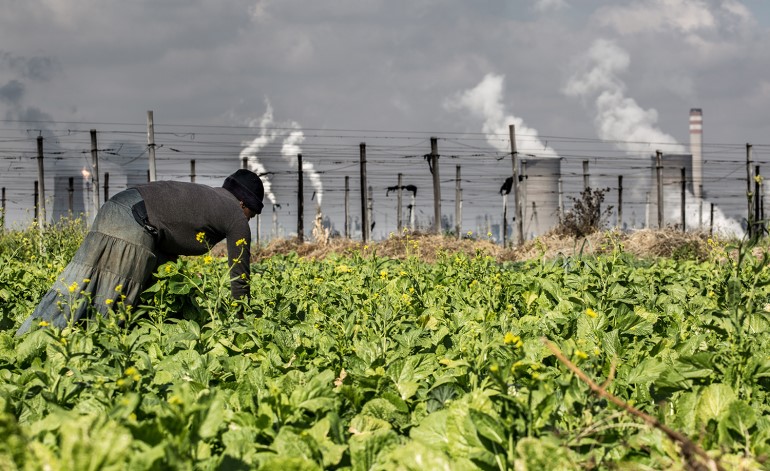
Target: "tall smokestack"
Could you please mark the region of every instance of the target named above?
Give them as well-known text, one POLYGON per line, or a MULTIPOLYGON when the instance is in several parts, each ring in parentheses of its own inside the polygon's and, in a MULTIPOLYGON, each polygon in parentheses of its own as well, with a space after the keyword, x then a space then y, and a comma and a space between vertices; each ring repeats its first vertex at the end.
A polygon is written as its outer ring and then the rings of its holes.
POLYGON ((691 108, 689 120, 690 144, 690 149, 692 156, 692 165, 693 193, 696 201, 699 206, 698 227, 701 228, 702 218, 702 142, 703 120, 701 108, 691 108))

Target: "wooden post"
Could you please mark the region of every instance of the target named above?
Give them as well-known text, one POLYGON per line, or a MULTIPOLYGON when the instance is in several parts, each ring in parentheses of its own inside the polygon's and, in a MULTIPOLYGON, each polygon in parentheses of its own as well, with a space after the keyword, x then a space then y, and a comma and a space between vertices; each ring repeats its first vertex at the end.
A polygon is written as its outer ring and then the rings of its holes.
POLYGON ((588 190, 590 188, 589 169, 589 161, 587 160, 583 160, 582 164, 583 172, 583 183, 584 191, 588 190))
POLYGON ((462 199, 461 176, 461 166, 457 164, 456 169, 456 183, 455 206, 455 228, 457 239, 462 239, 462 199))
POLYGON ((682 232, 686 232, 686 168, 682 167, 680 171, 681 177, 681 216, 682 232))
POLYGON ((345 180, 344 197, 344 234, 346 239, 350 239, 350 224, 349 201, 349 195, 350 191, 349 186, 349 176, 345 176, 345 180))
POLYGON ((97 134, 96 129, 90 129, 91 146, 92 182, 94 190, 93 194, 94 218, 100 208, 99 191, 99 164, 98 157, 97 134))
POLYGON ((105 172, 104 179, 104 201, 106 202, 109 198, 109 172, 105 172))
POLYGON ((299 242, 304 242, 304 222, 303 215, 304 211, 303 184, 303 173, 302 154, 297 154, 298 170, 298 208, 297 231, 297 235, 299 242))
POLYGON ((623 177, 621 174, 618 178, 618 197, 617 220, 617 226, 619 229, 623 227, 623 213, 622 209, 623 205, 623 177))
MULTIPOLYGON (((37 142, 37 147, 38 155, 37 159, 38 167, 38 174, 40 195, 39 200, 36 200, 36 217, 40 230, 44 228, 46 220, 45 193, 45 180, 44 175, 43 152, 43 137, 38 135, 37 142), (39 205, 39 211, 37 210, 39 205)), ((37 187, 36 189, 36 196, 37 194, 37 187)))
POLYGON ((34 204, 33 202, 34 211, 33 215, 35 222, 39 223, 39 184, 38 180, 35 180, 34 183, 34 204))
POLYGON ((74 209, 73 207, 74 203, 74 177, 68 177, 68 209, 69 217, 72 218, 74 209))
POLYGON ((760 180, 761 182, 760 173, 760 166, 755 166, 754 179, 754 208, 755 230, 756 228, 755 234, 760 237, 763 233, 762 228, 762 219, 760 216, 760 197, 761 193, 760 191, 761 187, 760 180))
POLYGON ((754 217, 753 212, 753 195, 751 182, 752 178, 751 172, 752 168, 752 145, 748 143, 746 145, 746 161, 747 183, 747 201, 748 205, 747 218, 747 233, 750 238, 753 234, 754 217))
POLYGON ((434 223, 433 232, 436 234, 441 234, 442 230, 441 225, 441 193, 440 184, 439 161, 439 155, 437 149, 437 137, 431 137, 430 140, 431 149, 430 158, 430 168, 433 178, 434 210, 434 223))
POLYGON ((505 249, 507 246, 507 240, 508 226, 507 222, 508 214, 508 194, 503 192, 502 197, 503 210, 502 233, 501 235, 502 245, 505 249))
POLYGON ((5 230, 6 208, 6 188, 2 186, 0 198, 2 212, 0 215, 0 230, 5 230))
POLYGON ((360 152, 360 191, 362 219, 362 239, 364 243, 367 243, 369 239, 369 224, 366 203, 367 184, 366 181, 366 144, 361 142, 359 146, 360 152))
POLYGON ((509 127, 509 135, 511 146, 511 150, 513 170, 513 182, 514 204, 514 216, 517 222, 517 244, 521 245, 524 241, 523 220, 519 187, 519 169, 518 156, 515 138, 515 126, 511 124, 509 127))
POLYGON ((193 158, 190 162, 190 181, 195 184, 196 176, 196 162, 193 158))
POLYGON ((412 231, 416 230, 416 193, 412 192, 410 203, 410 230, 412 231))
POLYGON ((278 237, 278 222, 277 209, 277 205, 273 204, 272 207, 272 235, 273 239, 277 239, 278 237))
POLYGON ((157 177, 156 170, 155 150, 156 148, 154 137, 154 122, 153 111, 150 109, 147 113, 147 126, 149 165, 149 171, 148 182, 155 182, 157 177))
POLYGON ((369 235, 371 238, 371 230, 374 223, 373 204, 373 191, 371 186, 368 186, 367 193, 367 220, 369 225, 367 229, 369 235))
POLYGON ((398 172, 397 179, 397 230, 399 235, 401 235, 403 225, 402 214, 402 198, 403 192, 402 188, 403 184, 403 174, 398 172))
POLYGON ((656 169, 657 191, 657 219, 658 229, 662 229, 664 226, 664 209, 663 192, 662 169, 663 171, 662 162, 662 151, 656 151, 656 169))

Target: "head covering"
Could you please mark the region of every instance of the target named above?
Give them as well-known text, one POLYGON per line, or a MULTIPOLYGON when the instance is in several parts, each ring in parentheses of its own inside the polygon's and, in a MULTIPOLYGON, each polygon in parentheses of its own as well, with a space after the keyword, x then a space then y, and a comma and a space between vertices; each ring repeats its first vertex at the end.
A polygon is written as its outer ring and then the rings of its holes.
POLYGON ((229 191, 248 208, 257 214, 260 214, 263 207, 264 187, 258 175, 251 171, 246 169, 240 169, 226 178, 222 187, 229 191))

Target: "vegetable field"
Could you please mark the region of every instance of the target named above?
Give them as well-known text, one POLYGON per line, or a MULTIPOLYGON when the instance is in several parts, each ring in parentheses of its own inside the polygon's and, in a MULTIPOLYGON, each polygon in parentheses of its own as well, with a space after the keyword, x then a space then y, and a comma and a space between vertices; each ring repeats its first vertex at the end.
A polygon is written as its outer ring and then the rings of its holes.
MULTIPOLYGON (((609 394, 683 435, 724 469, 764 469, 770 452, 770 272, 765 259, 742 247, 728 257, 724 247, 714 242, 709 260, 637 259, 611 244, 603 255, 499 263, 487 255, 440 254, 436 263, 381 258, 373 245, 351 255, 310 262, 294 255, 274 256, 253 265, 252 298, 243 320, 235 317, 224 260, 210 257, 189 258, 159 268, 157 283, 143 295, 142 305, 130 309, 116 301, 113 317, 61 330, 44 327, 18 339, 13 333, 73 253, 82 234, 67 228, 41 236, 33 231, 3 235, 0 248, 0 469, 173 469, 390 470, 697 469, 709 460, 683 453, 683 444, 596 393, 543 342, 546 338, 572 364, 609 394)), ((419 252, 419 242, 404 237, 405 250, 419 252)))

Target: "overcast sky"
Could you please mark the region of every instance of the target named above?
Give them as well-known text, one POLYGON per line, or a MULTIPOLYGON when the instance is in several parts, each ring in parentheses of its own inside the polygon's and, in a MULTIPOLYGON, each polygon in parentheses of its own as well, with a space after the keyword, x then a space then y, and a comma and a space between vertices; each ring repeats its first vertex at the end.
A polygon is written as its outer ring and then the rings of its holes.
POLYGON ((235 126, 256 125, 270 112, 274 121, 305 129, 496 133, 513 123, 542 154, 561 152, 548 136, 671 144, 670 151, 689 142, 687 119, 691 107, 704 109, 704 143, 755 144, 758 158, 767 153, 770 94, 770 5, 766 0, 527 0, 513 1, 491 0, 346 0, 324 1, 270 0, 5 0, 0 7, 0 115, 10 128, 19 121, 94 123, 144 123, 147 110, 153 110, 159 123, 235 126))

